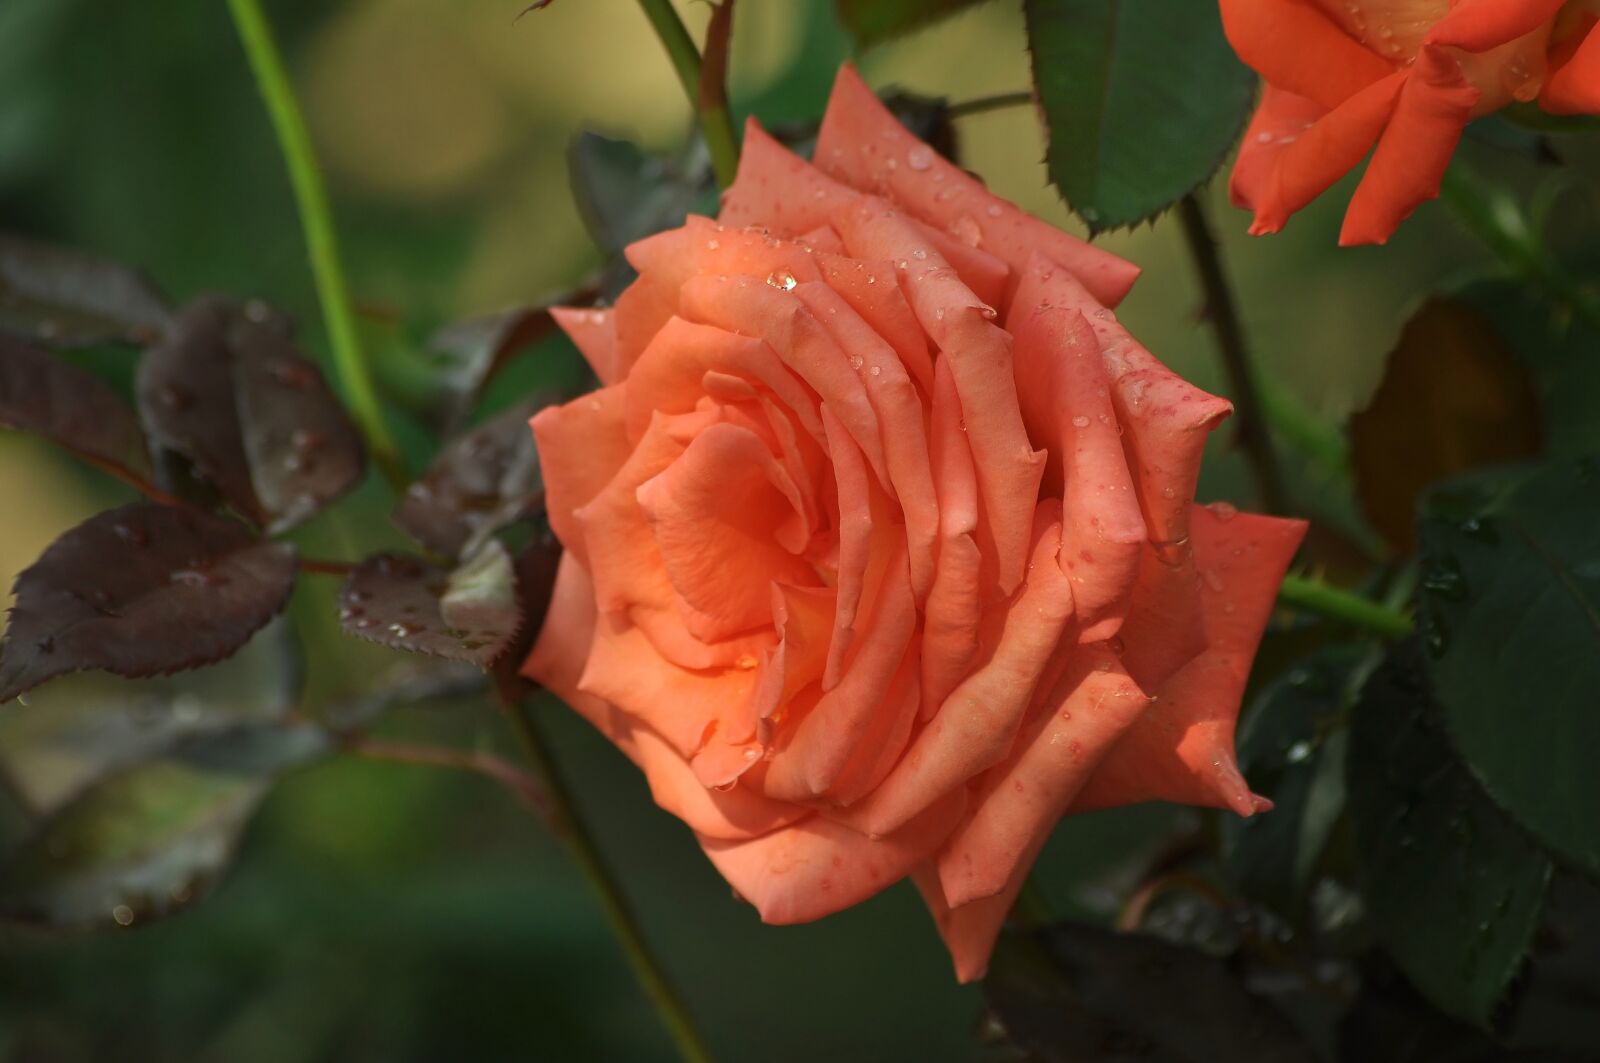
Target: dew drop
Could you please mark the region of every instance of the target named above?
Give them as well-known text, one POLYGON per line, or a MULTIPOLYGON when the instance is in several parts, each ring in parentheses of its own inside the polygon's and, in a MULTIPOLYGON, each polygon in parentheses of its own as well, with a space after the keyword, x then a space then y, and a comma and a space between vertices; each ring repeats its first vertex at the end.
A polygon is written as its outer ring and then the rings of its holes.
POLYGON ((1073 425, 1078 428, 1087 428, 1090 424, 1090 419, 1084 415, 1077 415, 1072 420, 1073 425))
POLYGON ((910 169, 917 171, 925 171, 931 167, 933 159, 933 153, 928 147, 920 145, 913 148, 908 152, 906 160, 910 169))
POLYGON ((1002 212, 1002 208, 997 204, 991 202, 986 209, 986 213, 991 217, 997 218, 1001 216, 1002 212))
POLYGON ((1236 506, 1224 501, 1216 501, 1206 505, 1206 509, 1218 520, 1224 522, 1232 520, 1239 512, 1236 506))
POLYGON ((112 909, 111 916, 113 920, 117 925, 125 927, 129 926, 135 921, 135 914, 131 906, 118 904, 112 909))

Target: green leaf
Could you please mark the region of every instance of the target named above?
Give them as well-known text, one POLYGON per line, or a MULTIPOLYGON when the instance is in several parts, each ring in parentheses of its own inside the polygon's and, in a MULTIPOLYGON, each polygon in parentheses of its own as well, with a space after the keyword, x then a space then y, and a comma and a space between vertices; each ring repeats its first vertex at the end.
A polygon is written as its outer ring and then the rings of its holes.
POLYGON ((983 0, 836 0, 836 7, 840 18, 859 47, 867 47, 933 23, 964 9, 975 6, 983 0))
POLYGON ((277 778, 289 769, 325 754, 331 748, 327 733, 313 726, 246 725, 229 731, 185 739, 161 754, 93 783, 39 824, 37 830, 0 864, 0 917, 42 925, 72 927, 124 925, 164 915, 208 893, 230 860, 242 830, 277 778))
POLYGON ((1453 293, 1456 299, 1470 306, 1487 321, 1531 377, 1538 399, 1545 454, 1553 456, 1578 456, 1600 453, 1600 419, 1593 414, 1600 406, 1600 359, 1594 356, 1600 348, 1600 333, 1581 316, 1551 305, 1522 282, 1496 279, 1473 282, 1453 293))
MULTIPOLYGON (((1552 865, 1533 843, 1494 806, 1449 746, 1439 709, 1432 703, 1414 639, 1396 648, 1365 685, 1352 717, 1348 774, 1349 803, 1363 876, 1363 893, 1378 937, 1415 985, 1442 1010, 1484 1026, 1526 954, 1539 921, 1552 865)), ((1502 726, 1503 742, 1514 732, 1502 726)))
POLYGON ((1429 675, 1450 730, 1467 764, 1496 802, 1565 859, 1592 874, 1600 871, 1600 777, 1592 759, 1600 746, 1600 546, 1600 463, 1585 457, 1472 475, 1442 484, 1425 497, 1419 530, 1422 587, 1418 615, 1429 652, 1429 675))
POLYGON ((1370 652, 1363 647, 1337 646, 1311 654, 1265 688, 1257 698, 1238 739, 1238 761, 1253 790, 1274 800, 1272 813, 1243 819, 1229 816, 1222 821, 1222 851, 1236 884, 1245 895, 1270 905, 1283 915, 1297 917, 1305 907, 1311 875, 1345 803, 1344 769, 1347 734, 1343 720, 1370 652))
POLYGON ((1049 177, 1094 234, 1150 219, 1207 181, 1222 163, 1245 123, 1255 92, 1256 76, 1237 59, 1224 37, 1217 5, 1193 0, 1025 0, 1025 10, 1036 92, 1048 132, 1049 177))

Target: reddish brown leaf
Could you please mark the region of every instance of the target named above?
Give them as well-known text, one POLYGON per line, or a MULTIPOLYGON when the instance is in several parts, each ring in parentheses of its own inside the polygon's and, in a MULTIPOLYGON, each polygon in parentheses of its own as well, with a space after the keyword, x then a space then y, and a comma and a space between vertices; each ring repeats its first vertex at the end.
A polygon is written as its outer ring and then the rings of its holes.
POLYGON ((430 551, 453 558, 472 553, 497 530, 543 509, 542 481, 532 433, 527 422, 536 411, 553 400, 553 396, 538 396, 507 410, 450 443, 417 482, 410 487, 394 514, 394 523, 430 551))
POLYGON ((285 606, 295 580, 295 552, 291 546, 262 540, 238 523, 192 510, 140 503, 101 513, 66 533, 16 579, 8 637, 0 651, 0 703, 55 676, 93 667, 131 678, 165 674, 214 662, 230 656, 285 606))
MULTIPOLYGON (((466 418, 483 387, 510 357, 550 335, 555 327, 547 305, 516 308, 466 319, 443 327, 426 340, 426 346, 439 360, 438 386, 429 416, 443 431, 453 432, 466 418)), ((550 303, 588 302, 595 294, 591 288, 552 296, 550 303)))
POLYGON ((498 541, 490 541, 471 561, 452 572, 426 563, 423 559, 389 553, 366 559, 348 578, 340 596, 340 622, 347 633, 397 649, 468 662, 487 669, 511 647, 521 626, 522 614, 516 598, 514 572, 509 556, 498 541))
POLYGON ((0 330, 30 341, 57 347, 88 346, 115 341, 141 345, 154 342, 166 328, 172 314, 164 297, 140 272, 119 263, 71 249, 0 234, 0 330))
POLYGON ((136 417, 114 390, 91 373, 0 334, 0 424, 39 435, 70 450, 94 464, 147 479, 150 469, 147 444, 136 417))
POLYGON ((1512 460, 1537 453, 1540 443, 1538 399, 1527 373, 1501 343, 1490 324, 1466 304, 1444 297, 1433 297, 1409 320, 1388 360, 1383 379, 1368 406, 1350 418, 1351 457, 1359 503, 1376 530, 1402 554, 1413 548, 1417 499, 1426 486, 1446 476, 1480 466, 1512 460))
POLYGON ((278 319, 227 300, 207 297, 183 308, 167 338, 145 356, 138 369, 137 396, 149 434, 162 446, 186 458, 236 512, 277 533, 306 519, 358 483, 365 465, 360 439, 317 368, 291 346, 278 319))

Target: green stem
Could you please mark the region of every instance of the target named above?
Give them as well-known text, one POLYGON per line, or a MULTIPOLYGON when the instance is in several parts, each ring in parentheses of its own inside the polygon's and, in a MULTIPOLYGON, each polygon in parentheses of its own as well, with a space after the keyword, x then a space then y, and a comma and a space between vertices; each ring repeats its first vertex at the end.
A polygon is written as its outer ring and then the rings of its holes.
POLYGON ((257 0, 228 0, 229 8, 280 145, 295 196, 336 371, 352 411, 374 460, 396 490, 407 481, 397 451, 387 426, 360 347, 359 336, 341 261, 327 195, 308 130, 271 29, 257 0))
POLYGON ((672 64, 686 95, 695 111, 697 122, 708 149, 719 185, 725 188, 732 183, 737 171, 739 153, 738 142, 730 113, 725 104, 703 107, 701 89, 701 56, 689 33, 670 0, 638 0, 640 8, 652 25, 672 64))
POLYGON ((1261 503, 1269 513, 1285 513, 1287 498, 1242 327, 1217 246, 1197 195, 1191 194, 1179 201, 1178 213, 1185 240, 1199 276, 1205 300, 1206 315, 1211 324, 1237 413, 1237 435, 1254 476, 1261 503))
POLYGON ((949 119, 958 119, 1031 103, 1036 99, 1031 90, 1018 91, 973 99, 947 105, 945 113, 949 119))
POLYGON ((543 783, 548 821, 567 846, 593 890, 614 933, 636 977, 686 1063, 710 1063, 712 1057, 688 1013, 650 949, 631 910, 578 817, 570 795, 549 754, 531 712, 523 701, 509 706, 508 714, 529 762, 543 783))
POLYGON ((1337 588, 1313 579, 1290 574, 1285 577, 1278 593, 1278 602, 1291 608, 1313 613, 1386 638, 1403 638, 1414 630, 1413 620, 1404 613, 1351 592, 1337 588))

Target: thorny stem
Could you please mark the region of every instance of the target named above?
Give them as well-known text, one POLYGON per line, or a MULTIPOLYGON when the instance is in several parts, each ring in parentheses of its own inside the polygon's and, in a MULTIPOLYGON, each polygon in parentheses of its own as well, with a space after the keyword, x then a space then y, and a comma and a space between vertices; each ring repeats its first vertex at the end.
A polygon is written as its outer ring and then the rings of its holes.
POLYGON ((739 153, 738 142, 724 92, 709 94, 702 92, 700 53, 670 0, 638 0, 640 8, 653 27, 670 60, 693 109, 708 150, 719 185, 726 189, 733 181, 737 170, 739 153), (706 100, 707 95, 719 96, 721 100, 706 100))
POLYGON ((1278 602, 1291 608, 1313 613, 1386 638, 1403 638, 1414 630, 1414 621, 1403 612, 1348 591, 1306 577, 1290 574, 1285 576, 1278 593, 1278 602))
POLYGON ((657 1012, 685 1063, 711 1063, 712 1057, 686 1009, 651 950, 638 923, 577 814, 570 795, 547 750, 537 724, 525 702, 517 702, 507 707, 508 717, 548 799, 546 818, 553 831, 565 842, 600 903, 605 916, 636 977, 657 1012))
POLYGON ((1238 438, 1253 472, 1261 502, 1268 513, 1286 512, 1286 496, 1242 327, 1217 246, 1199 200, 1193 192, 1178 203, 1178 212, 1184 236, 1204 291, 1206 316, 1212 325, 1238 416, 1238 438))
POLYGON ((392 486, 398 491, 407 480, 361 350, 359 335, 341 260, 326 191, 307 127, 271 28, 257 0, 228 0, 229 8, 282 151, 296 202, 327 330, 334 367, 372 457, 392 486))
POLYGON ((487 753, 367 738, 356 736, 347 739, 344 744, 345 751, 367 760, 451 769, 480 775, 500 784, 513 793, 521 802, 546 820, 550 818, 550 799, 539 781, 502 758, 487 753))

